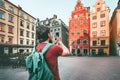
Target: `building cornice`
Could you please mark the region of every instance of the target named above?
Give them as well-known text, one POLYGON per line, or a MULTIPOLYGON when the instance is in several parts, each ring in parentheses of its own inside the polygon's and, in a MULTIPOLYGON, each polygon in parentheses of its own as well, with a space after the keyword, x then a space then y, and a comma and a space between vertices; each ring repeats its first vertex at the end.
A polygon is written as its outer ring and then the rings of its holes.
POLYGON ((32 15, 28 13, 21 8, 20 8, 8 0, 3 0, 5 1, 17 8, 18 10, 22 11, 36 20, 36 18, 32 16, 32 15))

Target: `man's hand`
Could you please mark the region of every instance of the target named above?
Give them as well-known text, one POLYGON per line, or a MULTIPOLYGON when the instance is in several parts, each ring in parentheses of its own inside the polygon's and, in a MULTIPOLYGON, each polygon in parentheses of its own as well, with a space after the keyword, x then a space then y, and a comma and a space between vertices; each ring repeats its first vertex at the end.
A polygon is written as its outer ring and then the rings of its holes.
POLYGON ((63 43, 61 38, 60 37, 56 37, 54 41, 54 45, 55 44, 61 47, 63 50, 62 56, 66 56, 70 55, 70 53, 68 49, 63 43))

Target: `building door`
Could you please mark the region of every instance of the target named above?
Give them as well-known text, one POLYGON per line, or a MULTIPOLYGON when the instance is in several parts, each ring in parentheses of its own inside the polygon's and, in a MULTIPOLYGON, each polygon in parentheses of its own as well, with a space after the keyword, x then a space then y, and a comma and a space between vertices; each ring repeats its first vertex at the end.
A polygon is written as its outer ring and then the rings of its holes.
POLYGON ((75 55, 75 49, 72 49, 72 55, 75 55))
POLYGON ((100 56, 104 55, 104 49, 103 48, 99 48, 98 51, 98 55, 100 56))
POLYGON ((94 49, 92 49, 92 54, 90 55, 95 56, 96 54, 96 50, 94 49))
POLYGON ((80 56, 81 54, 80 53, 80 49, 78 47, 77 51, 77 55, 80 56))
POLYGON ((84 49, 84 56, 87 56, 88 50, 89 49, 84 49))

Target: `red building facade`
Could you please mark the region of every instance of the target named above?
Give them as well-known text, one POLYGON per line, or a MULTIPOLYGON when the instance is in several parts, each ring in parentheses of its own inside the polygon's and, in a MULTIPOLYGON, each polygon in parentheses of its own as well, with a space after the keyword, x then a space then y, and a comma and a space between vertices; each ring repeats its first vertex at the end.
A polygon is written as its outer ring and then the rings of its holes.
POLYGON ((72 12, 71 17, 69 21, 69 47, 71 54, 80 55, 87 55, 85 56, 89 55, 90 39, 90 35, 89 37, 90 33, 90 16, 89 18, 90 8, 88 7, 83 7, 83 5, 80 0, 78 0, 76 6, 74 7, 74 11, 72 12))

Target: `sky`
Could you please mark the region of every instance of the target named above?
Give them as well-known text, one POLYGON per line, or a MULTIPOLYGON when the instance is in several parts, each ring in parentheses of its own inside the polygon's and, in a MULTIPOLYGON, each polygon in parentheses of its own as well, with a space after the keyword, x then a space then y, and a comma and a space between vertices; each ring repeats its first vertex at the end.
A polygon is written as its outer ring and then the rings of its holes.
MULTIPOLYGON (((36 18, 39 18, 41 20, 46 20, 44 19, 53 17, 54 14, 56 14, 58 18, 59 19, 60 19, 64 22, 65 22, 66 25, 68 25, 69 19, 71 16, 71 12, 73 11, 76 4, 78 0, 8 0, 11 2, 17 6, 18 6, 18 3, 22 8, 22 9, 31 15, 36 18)), ((110 19, 114 10, 117 6, 119 0, 102 0, 105 1, 106 5, 109 6, 110 10, 110 19)), ((92 6, 96 3, 95 2, 99 0, 81 0, 81 4, 82 3, 84 7, 90 7, 92 10, 92 6)))

